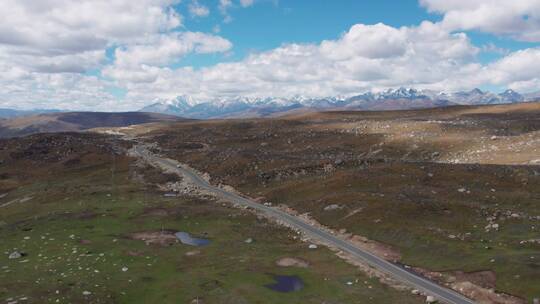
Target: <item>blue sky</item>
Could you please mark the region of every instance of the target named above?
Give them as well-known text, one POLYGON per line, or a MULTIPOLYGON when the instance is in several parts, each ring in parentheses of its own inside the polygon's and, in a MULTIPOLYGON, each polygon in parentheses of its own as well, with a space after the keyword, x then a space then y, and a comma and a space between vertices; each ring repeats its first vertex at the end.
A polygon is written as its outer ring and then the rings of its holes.
POLYGON ((0 84, 4 89, 0 94, 0 107, 39 108, 133 110, 159 100, 168 100, 184 94, 195 102, 219 100, 240 96, 253 97, 287 97, 299 95, 314 97, 348 95, 399 87, 410 87, 450 92, 478 88, 499 91, 509 88, 522 92, 540 92, 540 0, 509 1, 505 0, 403 0, 399 1, 307 0, 286 1, 276 0, 40 0, 40 7, 24 1, 14 2, 0 0, 0 6, 5 12, 0 28, 0 84))
MULTIPOLYGON (((413 26, 418 24, 425 20, 436 22, 442 20, 442 14, 430 13, 415 0, 399 0, 362 1, 346 0, 340 1, 314 0, 279 1, 266 0, 247 8, 236 7, 232 9, 233 21, 224 24, 222 16, 217 13, 218 1, 209 1, 210 7, 215 10, 206 18, 190 17, 187 7, 184 2, 174 7, 186 16, 184 22, 186 29, 207 32, 212 32, 217 25, 220 29, 219 34, 234 43, 233 51, 225 56, 221 55, 199 56, 195 55, 184 59, 180 65, 190 65, 198 67, 212 65, 218 62, 240 60, 251 52, 258 52, 272 49, 286 43, 317 43, 323 40, 336 39, 353 25, 358 23, 369 24, 383 23, 394 27, 413 26)), ((538 46, 538 43, 517 41, 509 38, 473 30, 467 32, 472 42, 477 45, 486 45, 491 44, 508 52, 531 47, 538 46)), ((481 52, 478 57, 483 63, 488 63, 500 58, 504 55, 498 52, 481 52)))
MULTIPOLYGON (((299 1, 263 1, 259 4, 245 9, 237 8, 232 12, 234 20, 229 23, 223 23, 222 17, 217 13, 207 18, 190 18, 188 13, 185 22, 186 28, 208 32, 213 30, 214 26, 219 25, 221 29, 220 34, 232 41, 234 45, 234 55, 230 60, 239 60, 249 52, 268 50, 279 46, 284 43, 315 43, 329 39, 334 39, 346 31, 353 25, 358 23, 373 24, 381 22, 397 27, 407 25, 417 24, 429 17, 425 10, 420 8, 417 2, 413 0, 393 1, 346 1, 303 0, 299 1)), ((178 9, 185 12, 185 5, 177 5, 178 9)))

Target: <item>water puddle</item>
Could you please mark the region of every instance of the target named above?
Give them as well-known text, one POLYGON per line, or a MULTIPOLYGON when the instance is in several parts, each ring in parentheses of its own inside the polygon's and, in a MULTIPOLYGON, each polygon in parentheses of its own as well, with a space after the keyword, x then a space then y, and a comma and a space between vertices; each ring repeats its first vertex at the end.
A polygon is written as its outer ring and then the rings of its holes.
POLYGON ((196 246, 201 247, 199 246, 204 246, 209 245, 211 241, 206 239, 192 237, 189 233, 185 232, 178 232, 176 233, 175 234, 176 238, 182 243, 187 245, 196 246))
POLYGON ((300 277, 296 276, 277 275, 273 276, 275 283, 264 286, 276 292, 281 292, 286 293, 298 291, 304 288, 304 283, 300 277))

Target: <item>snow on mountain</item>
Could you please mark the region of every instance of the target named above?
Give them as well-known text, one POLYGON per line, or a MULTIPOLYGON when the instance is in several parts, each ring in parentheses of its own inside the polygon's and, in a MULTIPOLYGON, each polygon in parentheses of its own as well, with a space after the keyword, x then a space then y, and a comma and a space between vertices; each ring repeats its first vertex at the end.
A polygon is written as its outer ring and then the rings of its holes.
POLYGON ((142 109, 146 112, 164 113, 168 114, 179 115, 189 110, 192 106, 196 104, 192 97, 184 95, 171 99, 167 100, 159 100, 161 99, 154 100, 154 103, 142 109))
POLYGON ((525 100, 524 96, 510 89, 509 89, 498 95, 504 102, 512 102, 510 103, 522 102, 525 100))
POLYGON ((380 92, 368 92, 363 94, 347 97, 311 98, 299 95, 288 98, 278 97, 227 97, 208 100, 196 100, 192 97, 183 95, 169 100, 157 100, 152 104, 140 110, 142 111, 169 114, 191 118, 197 118, 204 119, 209 118, 265 116, 303 108, 310 109, 346 109, 369 110, 390 110, 424 108, 457 105, 477 105, 521 102, 540 97, 540 91, 537 95, 522 95, 512 90, 507 90, 501 94, 496 94, 478 89, 468 91, 449 93, 401 87, 397 89, 390 89, 380 92))
POLYGON ((379 99, 412 99, 421 98, 425 96, 425 94, 421 91, 419 91, 415 89, 409 88, 405 88, 401 87, 401 88, 395 90, 389 89, 388 90, 383 92, 376 95, 378 100, 379 99))

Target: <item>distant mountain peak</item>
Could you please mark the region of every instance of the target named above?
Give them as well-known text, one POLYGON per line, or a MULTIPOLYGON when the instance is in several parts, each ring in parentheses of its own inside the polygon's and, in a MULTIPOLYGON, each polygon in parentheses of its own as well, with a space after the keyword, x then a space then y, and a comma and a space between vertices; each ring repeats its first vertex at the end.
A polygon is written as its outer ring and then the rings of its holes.
POLYGON ((276 113, 284 113, 291 110, 306 109, 318 110, 329 109, 374 110, 408 109, 447 106, 452 105, 477 105, 521 102, 532 98, 524 96, 510 89, 497 95, 477 88, 467 91, 449 93, 411 88, 400 87, 396 89, 389 89, 376 93, 369 92, 349 97, 338 96, 313 98, 301 95, 296 95, 289 97, 249 97, 243 96, 218 98, 204 101, 196 99, 187 95, 181 95, 172 99, 156 101, 151 105, 144 108, 140 111, 170 114, 191 118, 202 118, 247 117, 272 115, 276 113))
POLYGON ((417 89, 401 87, 397 89, 389 89, 375 96, 379 99, 398 98, 404 98, 408 99, 413 98, 417 98, 423 96, 424 96, 421 91, 415 90, 417 89))
POLYGON ((524 101, 525 98, 522 95, 511 89, 507 89, 507 90, 500 94, 499 95, 500 97, 509 102, 520 102, 524 101))
POLYGON ((184 107, 190 107, 196 104, 196 100, 191 96, 187 95, 181 95, 172 99, 166 100, 166 103, 177 106, 184 107))

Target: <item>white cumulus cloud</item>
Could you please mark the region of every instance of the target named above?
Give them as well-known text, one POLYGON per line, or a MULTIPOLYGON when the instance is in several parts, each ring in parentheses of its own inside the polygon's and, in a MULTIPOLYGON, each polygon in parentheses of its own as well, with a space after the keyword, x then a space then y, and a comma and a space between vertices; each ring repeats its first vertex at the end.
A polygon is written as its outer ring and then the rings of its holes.
POLYGON ((151 36, 144 42, 117 48, 115 52, 115 65, 132 67, 142 65, 148 65, 161 66, 169 64, 192 52, 204 54, 207 53, 224 52, 229 50, 232 46, 231 42, 219 36, 197 32, 182 32, 178 33, 162 34, 151 36))
POLYGON ((206 17, 208 16, 210 12, 209 8, 201 4, 196 0, 194 0, 189 4, 188 8, 190 13, 193 17, 206 17))
MULTIPOLYGON (((0 30, 0 106, 7 107, 106 110, 135 110, 157 98, 169 98, 186 94, 202 100, 231 96, 286 97, 299 94, 314 97, 352 94, 401 86, 450 91, 492 85, 524 91, 538 90, 540 83, 540 48, 534 47, 511 52, 492 44, 475 46, 466 33, 470 29, 526 41, 540 42, 539 24, 540 0, 503 1, 499 0, 419 0, 429 11, 443 15, 440 22, 425 21, 413 26, 395 27, 383 24, 356 24, 333 39, 310 43, 289 43, 273 49, 251 54, 240 60, 223 62, 200 68, 191 67, 184 60, 190 54, 226 54, 233 51, 233 45, 227 38, 217 35, 219 24, 213 34, 193 31, 184 27, 175 7, 182 6, 195 18, 209 15, 208 3, 201 0, 112 0, 0 0, 0 10, 3 14, 0 30), (482 51, 497 54, 501 58, 488 64, 480 62, 479 55, 482 51), (125 92, 125 98, 118 98, 118 92, 125 92)), ((218 9, 227 22, 231 20, 230 9, 252 6, 252 0, 218 0, 218 9)))
POLYGON ((425 6, 429 11, 444 14, 442 25, 449 30, 478 30, 489 33, 508 36, 525 41, 540 42, 540 0, 476 0, 472 1, 464 0, 420 0, 421 5, 425 6))
POLYGON ((424 22, 420 26, 396 28, 381 24, 371 25, 355 25, 339 39, 324 41, 318 44, 288 44, 273 50, 254 54, 239 62, 223 63, 198 70, 188 69, 171 70, 165 67, 158 70, 152 70, 152 83, 131 83, 128 87, 132 98, 149 98, 148 92, 153 92, 155 96, 165 98, 183 94, 195 95, 201 98, 213 98, 223 96, 245 95, 250 96, 289 96, 299 94, 311 96, 324 96, 356 93, 371 89, 380 89, 402 85, 431 88, 440 88, 448 86, 453 88, 465 86, 460 80, 464 74, 480 70, 480 66, 473 61, 479 49, 471 44, 466 35, 460 33, 454 34, 446 32, 432 23, 424 22), (160 88, 152 91, 152 86, 160 88), (448 78, 457 80, 450 82, 448 78))
POLYGON ((487 81, 494 84, 505 85, 513 89, 520 90, 538 90, 540 82, 540 59, 540 48, 532 48, 528 49, 517 51, 486 67, 486 76, 488 77, 487 81))

